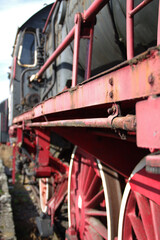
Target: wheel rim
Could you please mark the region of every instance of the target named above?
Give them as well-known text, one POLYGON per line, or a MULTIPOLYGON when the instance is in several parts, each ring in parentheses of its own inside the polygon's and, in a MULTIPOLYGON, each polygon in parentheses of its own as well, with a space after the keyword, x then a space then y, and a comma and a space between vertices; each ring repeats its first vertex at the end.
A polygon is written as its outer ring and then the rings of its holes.
POLYGON ((49 197, 49 182, 48 178, 43 178, 39 179, 39 187, 40 201, 40 205, 42 212, 46 213, 47 211, 47 204, 49 197))
MULTIPOLYGON (((151 240, 156 240, 160 239, 160 206, 152 200, 148 198, 137 192, 131 190, 130 185, 131 184, 127 183, 124 193, 122 201, 119 221, 118 240, 148 240, 153 239, 151 240)), ((145 162, 143 159, 138 166, 136 168, 132 174, 132 176, 143 168, 145 167, 145 162)))
POLYGON ((101 165, 100 161, 97 160, 92 156, 79 148, 75 148, 71 158, 69 174, 68 187, 68 213, 69 227, 75 230, 76 234, 79 239, 113 239, 116 235, 117 227, 117 223, 119 208, 121 198, 120 187, 117 174, 113 171, 101 165))

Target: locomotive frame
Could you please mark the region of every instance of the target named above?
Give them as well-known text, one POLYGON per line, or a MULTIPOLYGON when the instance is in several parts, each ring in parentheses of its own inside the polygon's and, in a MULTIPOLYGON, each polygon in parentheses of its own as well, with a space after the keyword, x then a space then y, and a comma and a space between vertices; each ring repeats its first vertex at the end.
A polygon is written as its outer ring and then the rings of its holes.
MULTIPOLYGON (((160 189, 159 185, 160 179, 160 153, 159 127, 160 59, 159 50, 160 38, 160 16, 158 20, 157 45, 134 58, 134 15, 154 0, 144 0, 134 9, 134 0, 126 0, 127 59, 128 60, 91 78, 91 66, 95 18, 98 13, 109 1, 105 0, 95 0, 85 12, 76 14, 75 19, 75 25, 63 41, 48 59, 37 73, 31 76, 30 81, 39 81, 46 70, 69 44, 74 40, 74 50, 71 88, 67 88, 54 97, 48 99, 38 104, 31 109, 15 117, 9 131, 11 138, 15 139, 13 146, 13 182, 15 182, 15 164, 17 153, 24 156, 35 164, 34 172, 36 177, 40 179, 40 189, 42 210, 51 216, 51 224, 54 224, 54 217, 57 210, 67 196, 69 213, 69 226, 66 232, 66 239, 116 239, 120 240, 135 239, 160 239, 160 189), (51 155, 50 150, 50 130, 77 146, 74 150, 71 159, 70 167, 58 158, 51 155), (78 62, 81 38, 89 38, 89 44, 85 74, 86 80, 77 85, 78 62), (48 181, 50 177, 53 181, 54 194, 48 199, 49 186, 48 181), (121 207, 121 190, 124 190, 121 207), (123 186, 126 180, 127 184, 125 191, 123 186), (130 113, 130 108, 135 109, 134 113, 130 113), (23 152, 18 151, 23 147, 23 152)), ((58 0, 53 5, 43 30, 44 34, 58 0)))

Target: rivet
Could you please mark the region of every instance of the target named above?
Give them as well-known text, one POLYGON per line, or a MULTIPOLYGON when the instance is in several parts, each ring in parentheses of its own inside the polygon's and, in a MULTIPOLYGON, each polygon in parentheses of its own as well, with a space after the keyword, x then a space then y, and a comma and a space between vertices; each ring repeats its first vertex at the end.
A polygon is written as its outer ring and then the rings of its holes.
POLYGON ((113 78, 109 78, 109 83, 112 87, 113 85, 113 78))
POLYGON ((109 94, 109 97, 112 98, 113 98, 113 92, 112 90, 109 94))
POLYGON ((155 78, 154 78, 153 74, 150 74, 148 78, 148 83, 152 85, 154 84, 154 82, 155 78))

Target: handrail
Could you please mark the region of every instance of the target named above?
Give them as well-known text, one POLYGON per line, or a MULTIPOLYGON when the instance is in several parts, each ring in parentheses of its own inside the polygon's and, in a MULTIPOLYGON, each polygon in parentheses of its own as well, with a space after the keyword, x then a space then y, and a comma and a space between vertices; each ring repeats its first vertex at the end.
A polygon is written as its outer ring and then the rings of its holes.
POLYGON ((60 0, 56 0, 53 4, 48 16, 46 21, 45 24, 44 28, 43 29, 42 33, 45 33, 46 29, 52 14, 57 4, 57 2, 60 0))
MULTIPOLYGON (((127 32, 126 36, 127 50, 127 60, 129 60, 133 58, 134 56, 134 15, 144 8, 146 5, 153 1, 154 0, 143 0, 138 6, 134 8, 134 0, 126 0, 126 26, 127 32)), ((157 32, 157 44, 159 44, 160 42, 160 29, 159 31, 160 26, 159 21, 160 23, 160 18, 159 16, 158 23, 158 27, 159 25, 157 32)), ((160 8, 160 0, 159 2, 159 10, 160 8)))
POLYGON ((160 43, 160 0, 159 1, 159 7, 158 20, 157 34, 157 45, 159 45, 160 43))
POLYGON ((129 13, 130 17, 132 17, 134 15, 148 4, 152 1, 154 0, 143 0, 141 3, 130 12, 129 13))
MULTIPOLYGON (((126 0, 126 34, 127 54, 127 60, 133 59, 134 55, 134 15, 140 11, 142 9, 148 4, 152 2, 154 0, 143 0, 139 5, 134 8, 134 0, 126 0)), ((75 25, 69 33, 64 40, 57 48, 48 59, 41 68, 36 74, 31 76, 30 81, 33 81, 39 79, 46 70, 55 60, 61 53, 71 42, 74 38, 76 26, 76 23, 75 25)), ((82 18, 82 23, 86 22, 87 21, 91 21, 98 13, 109 1, 110 0, 95 0, 88 9, 81 14, 82 18)), ((160 44, 160 13, 159 15, 158 23, 157 36, 157 44, 160 44)), ((74 66, 77 62, 77 60, 75 64, 73 60, 73 65, 73 69, 76 69, 76 66, 74 66)), ((75 82, 71 85, 74 86, 76 82, 74 78, 73 81, 75 82)), ((159 10, 160 8, 160 0, 159 1, 159 10)), ((54 7, 58 0, 54 3, 54 7)), ((50 15, 49 13, 48 20, 50 15)), ((76 46, 79 47, 79 45, 76 46)))
MULTIPOLYGON (((33 81, 39 79, 46 70, 60 54, 70 43, 73 40, 75 31, 75 25, 63 41, 58 47, 52 54, 41 68, 37 74, 31 76, 30 81, 33 81)), ((85 22, 91 20, 109 1, 110 0, 95 0, 91 5, 82 15, 83 21, 85 22)))
POLYGON ((61 53, 70 43, 73 40, 74 36, 75 27, 73 27, 71 31, 69 33, 64 40, 53 53, 44 64, 39 71, 35 76, 35 79, 39 79, 45 71, 53 62, 61 53))

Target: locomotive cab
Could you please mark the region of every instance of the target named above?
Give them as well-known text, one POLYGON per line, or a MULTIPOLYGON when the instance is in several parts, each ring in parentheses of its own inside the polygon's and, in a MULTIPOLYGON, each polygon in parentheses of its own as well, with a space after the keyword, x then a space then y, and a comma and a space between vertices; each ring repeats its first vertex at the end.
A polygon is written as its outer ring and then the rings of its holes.
POLYGON ((44 46, 44 39, 41 34, 42 28, 50 10, 51 4, 34 15, 18 29, 13 50, 13 59, 11 75, 10 90, 10 102, 9 106, 10 110, 9 121, 10 126, 13 118, 23 112, 31 108, 35 105, 40 102, 41 98, 40 94, 41 90, 41 84, 36 82, 30 82, 30 77, 38 71, 44 62, 43 50, 44 46))

